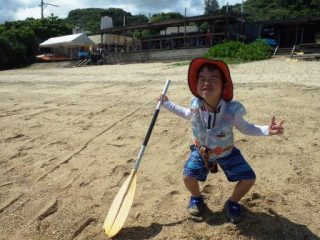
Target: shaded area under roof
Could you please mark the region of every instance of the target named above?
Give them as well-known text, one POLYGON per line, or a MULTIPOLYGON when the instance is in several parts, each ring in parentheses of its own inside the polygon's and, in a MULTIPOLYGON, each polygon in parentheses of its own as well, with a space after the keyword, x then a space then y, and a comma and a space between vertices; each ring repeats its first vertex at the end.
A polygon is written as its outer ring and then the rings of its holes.
POLYGON ((79 33, 81 34, 76 34, 63 36, 51 38, 45 41, 38 46, 43 47, 52 48, 59 47, 66 47, 71 46, 69 47, 76 46, 84 46, 95 45, 95 43, 84 33, 79 33))

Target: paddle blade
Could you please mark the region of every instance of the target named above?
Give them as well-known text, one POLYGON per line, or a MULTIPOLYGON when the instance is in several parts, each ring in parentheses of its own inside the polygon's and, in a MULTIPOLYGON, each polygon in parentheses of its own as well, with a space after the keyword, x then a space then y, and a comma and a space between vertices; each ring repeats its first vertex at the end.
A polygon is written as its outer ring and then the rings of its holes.
POLYGON ((132 171, 128 178, 124 183, 117 194, 110 208, 104 223, 103 227, 105 230, 106 235, 110 238, 116 235, 121 229, 126 219, 131 208, 135 193, 136 187, 136 171, 132 169, 132 171))

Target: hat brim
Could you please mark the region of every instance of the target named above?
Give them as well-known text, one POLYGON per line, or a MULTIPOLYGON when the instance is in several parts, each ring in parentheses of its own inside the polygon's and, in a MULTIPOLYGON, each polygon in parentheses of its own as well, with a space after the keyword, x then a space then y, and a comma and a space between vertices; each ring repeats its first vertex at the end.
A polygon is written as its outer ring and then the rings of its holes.
POLYGON ((197 89, 198 75, 199 71, 204 64, 212 64, 216 66, 220 69, 223 74, 226 81, 225 84, 222 98, 226 101, 231 101, 233 97, 233 85, 229 69, 226 63, 220 60, 212 60, 204 58, 199 57, 192 60, 189 66, 188 77, 188 83, 190 90, 195 97, 201 98, 201 97, 198 93, 197 89))

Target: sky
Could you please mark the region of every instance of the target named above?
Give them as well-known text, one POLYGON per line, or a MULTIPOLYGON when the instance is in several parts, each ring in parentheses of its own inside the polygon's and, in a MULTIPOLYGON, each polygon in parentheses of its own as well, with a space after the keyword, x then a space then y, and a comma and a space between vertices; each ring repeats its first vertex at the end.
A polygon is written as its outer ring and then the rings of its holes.
MULTIPOLYGON (((134 15, 141 14, 148 16, 151 14, 163 12, 179 12, 184 15, 185 7, 187 10, 187 16, 203 15, 204 9, 204 0, 162 0, 158 1, 152 0, 44 0, 44 2, 60 6, 58 7, 47 5, 44 11, 44 17, 49 16, 52 14, 61 18, 66 18, 69 11, 80 8, 120 8, 134 15)), ((41 17, 40 0, 0 0, 0 24, 6 21, 23 20, 29 17, 37 18, 41 17)), ((219 0, 219 5, 222 6, 227 4, 232 5, 237 3, 241 3, 241 0, 219 0)))

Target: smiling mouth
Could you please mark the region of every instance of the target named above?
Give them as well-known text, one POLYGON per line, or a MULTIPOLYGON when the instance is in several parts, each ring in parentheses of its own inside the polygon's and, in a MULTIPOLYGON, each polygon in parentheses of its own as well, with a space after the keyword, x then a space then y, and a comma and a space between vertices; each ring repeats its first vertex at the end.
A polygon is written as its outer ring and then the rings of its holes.
POLYGON ((212 89, 208 87, 205 87, 201 89, 203 90, 201 91, 206 92, 213 90, 212 89))

